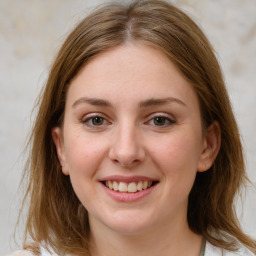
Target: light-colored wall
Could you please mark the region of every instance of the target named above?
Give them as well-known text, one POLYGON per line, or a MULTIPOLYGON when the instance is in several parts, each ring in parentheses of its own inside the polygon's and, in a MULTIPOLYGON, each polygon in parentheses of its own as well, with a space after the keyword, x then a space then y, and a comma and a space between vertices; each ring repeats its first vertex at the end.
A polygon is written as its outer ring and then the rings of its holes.
MULTIPOLYGON (((72 0, 0 0, 0 113, 0 161, 1 165, 0 176, 0 253, 1 256, 17 247, 12 240, 12 236, 17 216, 18 208, 21 199, 20 192, 17 192, 23 164, 25 158, 20 155, 24 146, 26 136, 31 125, 31 112, 35 99, 46 79, 49 66, 59 46, 75 23, 97 4, 106 1, 72 0)), ((256 183, 256 138, 255 134, 256 120, 256 0, 175 0, 174 2, 190 14, 202 27, 212 42, 224 71, 230 95, 242 134, 247 161, 247 169, 250 178, 256 183)), ((244 229, 256 238, 256 190, 248 189, 247 198, 244 202, 244 214, 240 216, 244 229)), ((19 234, 16 241, 20 241, 19 234)))

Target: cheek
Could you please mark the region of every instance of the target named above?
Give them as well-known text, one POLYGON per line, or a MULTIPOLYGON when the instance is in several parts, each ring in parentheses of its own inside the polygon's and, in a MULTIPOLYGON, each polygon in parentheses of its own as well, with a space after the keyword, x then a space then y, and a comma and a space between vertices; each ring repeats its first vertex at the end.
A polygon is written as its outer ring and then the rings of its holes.
POLYGON ((97 171, 103 160, 106 152, 104 144, 94 138, 87 136, 69 136, 66 141, 66 154, 67 160, 69 167, 69 174, 72 186, 77 196, 82 203, 86 208, 90 207, 90 202, 94 200, 95 193, 93 184, 97 181, 97 171))
POLYGON ((195 134, 191 135, 193 134, 187 133, 178 133, 172 136, 167 136, 166 138, 155 141, 151 151, 151 155, 153 160, 165 177, 169 178, 167 182, 183 184, 187 183, 193 184, 196 172, 197 172, 197 165, 199 160, 200 154, 200 137, 197 141, 195 134))
POLYGON ((67 141, 66 153, 67 159, 68 164, 70 168, 70 176, 81 175, 88 175, 92 176, 94 172, 97 168, 101 161, 104 157, 106 149, 103 142, 95 139, 91 136, 70 136, 67 141))

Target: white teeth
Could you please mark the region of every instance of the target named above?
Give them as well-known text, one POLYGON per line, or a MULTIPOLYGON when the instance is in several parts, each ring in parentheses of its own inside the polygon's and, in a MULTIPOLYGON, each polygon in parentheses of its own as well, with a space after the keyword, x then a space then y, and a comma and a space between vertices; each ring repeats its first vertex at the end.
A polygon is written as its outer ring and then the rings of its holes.
POLYGON ((143 189, 146 189, 148 186, 148 181, 144 181, 143 184, 143 189))
POLYGON ((108 188, 115 191, 133 193, 143 190, 147 189, 147 188, 151 187, 153 182, 151 181, 140 181, 136 183, 137 182, 130 182, 130 183, 114 181, 106 181, 105 184, 108 188))
POLYGON ((133 183, 129 183, 128 186, 128 192, 136 192, 137 191, 137 187, 135 182, 131 182, 133 183))
POLYGON ((113 183, 110 181, 108 181, 108 183, 107 187, 110 187, 108 188, 113 189, 113 183))
POLYGON ((137 185, 137 190, 140 191, 143 189, 142 181, 139 181, 137 185))
POLYGON ((127 183, 121 182, 119 184, 119 192, 127 192, 128 188, 127 187, 127 183))
POLYGON ((115 180, 113 183, 113 190, 118 191, 119 187, 117 182, 115 180))

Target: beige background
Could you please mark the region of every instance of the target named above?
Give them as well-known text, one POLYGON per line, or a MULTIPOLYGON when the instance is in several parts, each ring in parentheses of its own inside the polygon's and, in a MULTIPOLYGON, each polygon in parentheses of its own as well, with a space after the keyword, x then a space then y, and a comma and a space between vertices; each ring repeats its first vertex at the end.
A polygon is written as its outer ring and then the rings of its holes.
MULTIPOLYGON (((18 186, 24 161, 24 157, 20 155, 24 146, 25 140, 33 119, 31 112, 35 99, 46 79, 49 66, 59 46, 75 23, 97 4, 106 1, 68 0, 0 0, 0 113, 0 167, 0 256, 20 247, 13 242, 13 233, 20 202, 20 195, 22 191, 18 191, 18 186)), ((253 182, 256 183, 256 131, 256 40, 256 0, 175 0, 174 3, 181 7, 187 12, 201 25, 213 44, 223 69, 234 108, 242 134, 246 156, 248 173, 253 182)), ((241 213, 241 205, 238 203, 239 215, 244 229, 256 238, 256 189, 249 188, 243 206, 243 217, 241 213)), ((20 233, 17 233, 17 242, 20 243, 20 233)))

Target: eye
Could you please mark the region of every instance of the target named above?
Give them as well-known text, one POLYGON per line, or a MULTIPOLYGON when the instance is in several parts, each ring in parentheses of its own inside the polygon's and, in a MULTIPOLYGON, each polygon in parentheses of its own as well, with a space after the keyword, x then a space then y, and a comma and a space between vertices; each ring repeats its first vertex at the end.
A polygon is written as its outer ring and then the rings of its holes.
POLYGON ((167 126, 175 123, 175 121, 168 117, 164 116, 157 116, 153 118, 149 121, 150 126, 151 125, 156 126, 167 126))
POLYGON ((108 123, 103 117, 99 116, 92 116, 94 117, 89 117, 82 121, 86 124, 93 127, 94 126, 100 126, 104 125, 108 123))

